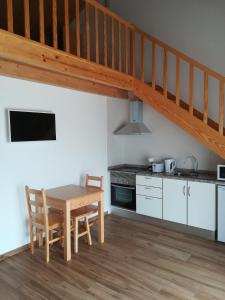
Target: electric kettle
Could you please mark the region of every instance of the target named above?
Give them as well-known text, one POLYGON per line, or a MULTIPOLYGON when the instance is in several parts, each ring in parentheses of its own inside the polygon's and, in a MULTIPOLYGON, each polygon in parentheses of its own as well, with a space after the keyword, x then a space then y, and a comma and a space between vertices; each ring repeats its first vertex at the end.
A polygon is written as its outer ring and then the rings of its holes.
POLYGON ((173 173, 176 167, 176 160, 172 158, 168 159, 166 159, 165 162, 165 172, 168 173, 173 173))

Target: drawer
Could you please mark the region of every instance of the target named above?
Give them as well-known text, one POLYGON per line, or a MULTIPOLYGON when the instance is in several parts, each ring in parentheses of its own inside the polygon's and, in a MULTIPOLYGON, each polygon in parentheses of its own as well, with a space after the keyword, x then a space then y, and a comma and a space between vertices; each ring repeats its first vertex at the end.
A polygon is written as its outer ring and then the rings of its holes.
POLYGON ((137 195, 136 202, 136 212, 143 215, 150 216, 156 218, 162 219, 162 199, 137 195))
POLYGON ((151 197, 162 198, 162 190, 161 188, 153 187, 148 186, 136 185, 136 194, 139 195, 151 197))
POLYGON ((136 177, 136 183, 137 185, 150 186, 155 187, 162 188, 162 178, 148 176, 144 176, 138 175, 136 177))

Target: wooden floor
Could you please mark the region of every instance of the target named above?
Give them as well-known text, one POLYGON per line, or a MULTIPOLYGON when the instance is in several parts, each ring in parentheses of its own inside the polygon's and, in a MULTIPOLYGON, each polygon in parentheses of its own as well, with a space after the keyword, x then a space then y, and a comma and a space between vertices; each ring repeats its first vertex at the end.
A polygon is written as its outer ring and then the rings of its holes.
MULTIPOLYGON (((106 221, 106 243, 99 246, 96 241, 91 248, 81 241, 78 255, 72 255, 72 263, 65 265, 63 259, 63 250, 56 244, 51 249, 51 257, 50 264, 46 265, 44 259, 44 251, 38 249, 33 257, 26 251, 0 263, 0 299, 4 300, 13 299, 52 299, 57 300, 66 299, 100 299, 104 300, 117 299, 208 299, 225 299, 225 245, 220 244, 146 224, 133 221, 114 216, 107 216, 106 221)), ((97 238, 97 233, 93 227, 93 240, 97 238)))

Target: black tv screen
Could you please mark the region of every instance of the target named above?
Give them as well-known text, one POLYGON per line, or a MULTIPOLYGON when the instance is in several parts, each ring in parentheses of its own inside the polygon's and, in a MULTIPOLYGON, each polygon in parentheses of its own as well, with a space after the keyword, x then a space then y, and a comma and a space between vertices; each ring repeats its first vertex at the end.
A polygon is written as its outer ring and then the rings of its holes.
POLYGON ((38 112, 19 111, 13 110, 8 110, 9 116, 10 138, 11 143, 12 142, 38 141, 56 140, 55 114, 50 113, 38 112))

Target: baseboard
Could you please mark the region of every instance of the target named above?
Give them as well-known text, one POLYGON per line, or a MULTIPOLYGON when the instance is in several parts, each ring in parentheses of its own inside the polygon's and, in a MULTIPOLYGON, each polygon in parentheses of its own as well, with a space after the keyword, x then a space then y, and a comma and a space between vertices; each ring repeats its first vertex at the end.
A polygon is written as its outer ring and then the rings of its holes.
POLYGON ((10 251, 5 253, 2 255, 0 255, 0 262, 8 258, 23 252, 29 249, 29 245, 31 244, 27 244, 23 246, 22 246, 10 251))
MULTIPOLYGON (((8 258, 23 252, 29 249, 30 245, 30 243, 26 244, 13 250, 12 250, 1 255, 0 256, 0 262, 8 258)), ((110 212, 106 211, 104 213, 105 216, 109 215, 109 213, 110 212)))

